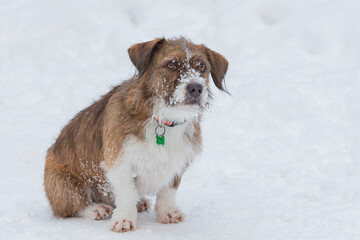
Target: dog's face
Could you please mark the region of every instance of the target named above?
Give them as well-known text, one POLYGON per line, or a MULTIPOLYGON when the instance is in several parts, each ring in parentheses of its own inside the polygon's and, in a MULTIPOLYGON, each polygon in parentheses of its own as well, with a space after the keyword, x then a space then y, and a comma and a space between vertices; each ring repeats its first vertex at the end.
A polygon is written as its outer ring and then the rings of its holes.
POLYGON ((223 83, 228 64, 227 60, 221 55, 209 49, 203 45, 196 45, 183 38, 170 40, 160 39, 134 45, 129 50, 129 54, 132 61, 139 71, 146 96, 154 97, 158 110, 166 110, 165 117, 171 118, 171 115, 195 116, 208 107, 211 97, 211 93, 209 87, 209 79, 210 73, 216 86, 221 90, 225 91, 223 83))

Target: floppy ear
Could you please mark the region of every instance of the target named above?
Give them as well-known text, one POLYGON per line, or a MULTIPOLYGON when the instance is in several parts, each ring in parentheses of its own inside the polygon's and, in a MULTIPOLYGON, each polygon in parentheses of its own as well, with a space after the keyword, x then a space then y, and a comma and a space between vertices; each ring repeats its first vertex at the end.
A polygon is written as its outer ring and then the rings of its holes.
POLYGON ((129 56, 132 62, 138 70, 140 75, 144 74, 149 64, 152 57, 158 48, 165 40, 164 38, 157 38, 157 39, 150 41, 137 44, 136 44, 132 46, 128 49, 129 56))
POLYGON ((226 92, 229 93, 226 88, 224 78, 227 71, 228 66, 228 62, 225 57, 218 53, 212 50, 203 45, 203 47, 205 47, 205 51, 209 61, 211 65, 211 75, 215 85, 218 89, 226 92))

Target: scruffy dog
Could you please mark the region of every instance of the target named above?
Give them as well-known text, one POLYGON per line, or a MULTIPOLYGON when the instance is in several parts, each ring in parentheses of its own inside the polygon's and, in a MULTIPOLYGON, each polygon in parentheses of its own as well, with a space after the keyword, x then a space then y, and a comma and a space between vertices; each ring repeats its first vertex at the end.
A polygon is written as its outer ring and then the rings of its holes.
POLYGON ((137 212, 149 209, 149 202, 143 197, 153 194, 158 195, 155 206, 159 223, 175 223, 183 221, 184 216, 176 204, 175 197, 182 175, 194 158, 201 150, 201 138, 200 123, 202 112, 207 109, 211 98, 209 87, 209 75, 211 75, 216 87, 224 91, 224 78, 228 65, 227 59, 203 45, 197 45, 184 38, 170 39, 162 38, 134 45, 128 49, 131 60, 139 72, 135 77, 122 83, 88 107, 77 114, 62 130, 56 141, 49 149, 47 153, 44 177, 45 191, 55 216, 64 217, 79 216, 99 220, 111 217, 111 230, 118 232, 124 232, 136 229, 137 212))

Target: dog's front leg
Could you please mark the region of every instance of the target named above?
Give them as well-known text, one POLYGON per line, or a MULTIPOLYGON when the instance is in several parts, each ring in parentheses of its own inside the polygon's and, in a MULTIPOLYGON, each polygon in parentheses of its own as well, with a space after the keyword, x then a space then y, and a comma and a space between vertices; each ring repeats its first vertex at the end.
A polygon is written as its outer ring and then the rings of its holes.
POLYGON ((138 193, 136 189, 130 165, 125 163, 121 163, 111 168, 108 172, 107 176, 113 190, 115 198, 115 203, 116 207, 113 213, 111 221, 111 230, 117 232, 125 232, 134 230, 136 228, 137 210, 136 206, 139 199, 138 193))
POLYGON ((171 187, 167 187, 162 189, 158 192, 155 207, 157 214, 157 218, 159 222, 168 224, 169 223, 175 223, 182 222, 184 218, 184 214, 179 209, 177 206, 176 201, 176 195, 177 189, 180 183, 180 177, 176 177, 175 176, 173 185, 171 187))

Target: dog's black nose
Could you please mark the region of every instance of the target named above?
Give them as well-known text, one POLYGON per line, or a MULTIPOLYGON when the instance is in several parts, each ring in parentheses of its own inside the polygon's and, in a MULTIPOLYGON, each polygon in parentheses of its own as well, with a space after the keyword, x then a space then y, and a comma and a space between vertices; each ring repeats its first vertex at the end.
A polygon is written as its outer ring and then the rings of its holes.
POLYGON ((196 97, 197 97, 202 93, 203 89, 202 85, 200 84, 194 83, 187 85, 187 90, 190 94, 191 96, 196 97))

